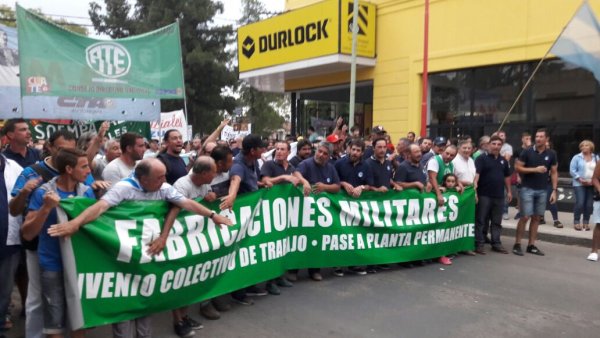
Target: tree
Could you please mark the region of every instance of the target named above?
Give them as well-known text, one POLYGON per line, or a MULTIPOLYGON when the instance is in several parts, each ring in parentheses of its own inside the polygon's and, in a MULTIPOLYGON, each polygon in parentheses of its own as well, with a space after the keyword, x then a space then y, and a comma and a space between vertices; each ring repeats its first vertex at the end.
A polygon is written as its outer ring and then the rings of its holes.
MULTIPOLYGON (((90 3, 89 16, 97 32, 107 34, 114 39, 144 33, 170 24, 177 20, 179 21, 181 35, 182 53, 189 122, 196 131, 210 132, 215 128, 221 118, 217 112, 223 110, 233 112, 235 99, 227 95, 222 95, 223 88, 235 86, 237 82, 236 73, 227 67, 227 62, 234 56, 224 48, 233 40, 233 30, 231 26, 208 27, 208 24, 217 13, 222 13, 223 7, 222 3, 209 0, 138 0, 134 6, 134 13, 130 15, 131 7, 126 0, 104 0, 106 11, 102 12, 102 6, 94 2, 90 3)), ((163 100, 161 103, 163 111, 183 108, 182 100, 163 100)))
MULTIPOLYGON (((284 105, 287 102, 286 95, 275 93, 267 93, 261 92, 252 87, 246 82, 240 80, 239 87, 241 103, 249 108, 247 114, 250 118, 253 132, 258 134, 267 135, 280 128, 285 120, 278 112, 276 107, 284 105)), ((266 16, 267 11, 263 3, 258 0, 242 0, 242 16, 238 24, 245 25, 259 21, 266 16)))
MULTIPOLYGON (((85 27, 69 22, 63 18, 59 19, 54 19, 42 13, 41 9, 29 9, 29 10, 66 29, 83 35, 87 35, 87 30, 85 27)), ((16 14, 13 8, 6 5, 0 5, 0 24, 11 27, 16 27, 16 14)))

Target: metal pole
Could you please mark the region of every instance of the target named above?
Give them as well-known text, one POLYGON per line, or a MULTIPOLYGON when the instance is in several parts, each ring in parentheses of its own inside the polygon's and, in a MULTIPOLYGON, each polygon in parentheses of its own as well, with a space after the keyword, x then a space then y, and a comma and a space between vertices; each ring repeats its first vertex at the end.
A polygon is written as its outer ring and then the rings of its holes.
POLYGON ((420 136, 426 136, 426 132, 428 109, 428 46, 429 24, 429 0, 425 0, 424 11, 424 45, 423 60, 422 83, 422 98, 421 117, 421 121, 420 136))
POLYGON ((349 109, 349 118, 348 125, 350 129, 354 126, 355 104, 356 78, 356 66, 357 48, 358 22, 359 2, 358 0, 354 0, 353 14, 352 35, 352 45, 351 68, 350 90, 349 109))
POLYGON ((497 131, 501 131, 509 116, 516 106, 518 102, 532 81, 534 77, 538 71, 542 63, 547 57, 550 52, 562 35, 568 26, 575 16, 579 11, 586 1, 583 1, 581 5, 580 5, 566 25, 562 28, 561 32, 541 59, 528 79, 509 109, 502 121, 497 131))

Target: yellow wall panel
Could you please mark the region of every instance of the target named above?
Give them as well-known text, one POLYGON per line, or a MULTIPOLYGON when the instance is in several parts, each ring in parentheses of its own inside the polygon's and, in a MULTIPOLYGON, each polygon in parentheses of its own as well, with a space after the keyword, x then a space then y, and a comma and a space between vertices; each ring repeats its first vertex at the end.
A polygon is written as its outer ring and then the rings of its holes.
MULTIPOLYGON (((541 59, 581 3, 581 0, 430 0, 429 54, 429 71, 434 72, 506 63, 511 63, 541 59)), ((423 64, 423 34, 424 0, 376 0, 371 2, 377 4, 377 27, 376 46, 377 64, 370 73, 361 72, 361 80, 372 79, 374 84, 373 125, 383 124, 395 140, 405 136, 408 131, 419 132, 421 124, 421 76, 423 64)), ((286 81, 286 90, 301 89, 304 84, 311 88, 349 82, 349 71, 345 77, 341 74, 313 77, 304 82, 297 80, 286 81)), ((313 0, 286 0, 287 9, 298 8, 316 2, 313 0)), ((600 0, 591 0, 589 4, 600 14, 600 0)))

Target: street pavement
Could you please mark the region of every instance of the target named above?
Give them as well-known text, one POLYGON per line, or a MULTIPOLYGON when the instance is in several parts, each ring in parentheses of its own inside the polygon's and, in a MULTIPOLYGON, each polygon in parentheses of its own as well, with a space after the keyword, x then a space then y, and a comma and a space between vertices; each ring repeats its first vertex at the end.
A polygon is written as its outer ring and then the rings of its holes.
MULTIPOLYGON (((547 253, 544 258, 526 253, 524 257, 489 252, 484 256, 473 257, 460 255, 455 258, 452 267, 431 263, 423 267, 407 268, 395 267, 391 270, 366 276, 333 277, 328 269, 324 270, 325 281, 315 283, 306 278, 305 271, 301 271, 301 278, 292 289, 283 289, 283 295, 258 297, 253 306, 236 305, 218 321, 201 320, 206 328, 197 331, 196 337, 416 337, 597 337, 600 324, 600 296, 596 285, 600 279, 600 263, 586 261, 589 248, 538 241, 539 248, 547 253)), ((154 337, 177 337, 173 334, 170 312, 164 312, 153 316, 154 337)), ((90 330, 88 337, 111 337, 110 327, 106 326, 90 330)), ((8 337, 22 337, 22 320, 16 319, 16 328, 8 332, 8 337)), ((189 310, 193 317, 200 319, 197 304, 189 310)), ((512 247, 513 237, 502 237, 506 247, 512 247)))

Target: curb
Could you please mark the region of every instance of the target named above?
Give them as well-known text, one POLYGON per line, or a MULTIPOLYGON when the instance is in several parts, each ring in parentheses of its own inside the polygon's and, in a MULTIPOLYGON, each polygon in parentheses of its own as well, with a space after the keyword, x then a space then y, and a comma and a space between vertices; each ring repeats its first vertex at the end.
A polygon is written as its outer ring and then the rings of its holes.
MULTIPOLYGON (((559 235, 546 233, 538 231, 537 239, 543 241, 553 243, 568 245, 574 245, 589 248, 592 246, 592 240, 587 238, 581 238, 563 235, 559 235)), ((516 228, 510 228, 503 226, 502 233, 503 236, 509 236, 514 239, 516 232, 516 228)), ((526 231, 522 238, 526 241, 528 237, 529 231, 526 231)))

